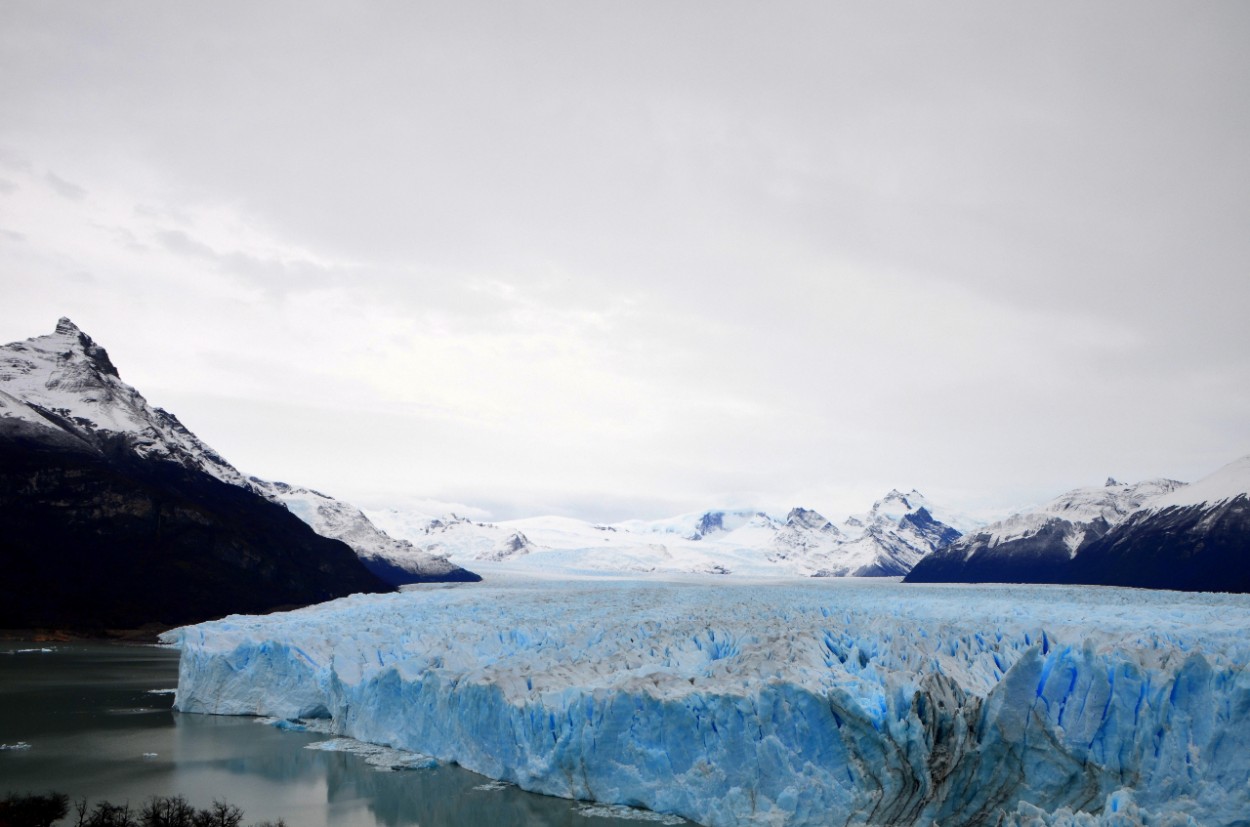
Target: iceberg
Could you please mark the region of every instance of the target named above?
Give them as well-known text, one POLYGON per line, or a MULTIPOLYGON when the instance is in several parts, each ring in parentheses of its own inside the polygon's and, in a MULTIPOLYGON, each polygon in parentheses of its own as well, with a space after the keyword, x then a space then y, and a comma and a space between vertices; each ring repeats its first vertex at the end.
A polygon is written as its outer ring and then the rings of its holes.
POLYGON ((182 652, 175 707, 183 712, 323 719, 332 734, 428 756, 540 793, 677 815, 711 827, 764 824, 1160 824, 1245 825, 1250 801, 1250 597, 1065 586, 905 585, 893 580, 528 580, 516 580, 347 598, 283 614, 231 617, 166 633, 182 652))

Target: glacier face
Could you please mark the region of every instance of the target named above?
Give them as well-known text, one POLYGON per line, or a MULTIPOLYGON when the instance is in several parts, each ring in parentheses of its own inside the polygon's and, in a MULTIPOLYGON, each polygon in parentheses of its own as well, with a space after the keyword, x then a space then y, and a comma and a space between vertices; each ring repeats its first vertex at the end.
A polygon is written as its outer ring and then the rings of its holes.
POLYGON ((1213 825, 1243 824, 1250 809, 1250 648, 1250 597, 1053 586, 909 586, 882 580, 760 581, 622 580, 516 581, 348 598, 286 614, 229 618, 169 632, 182 653, 176 708, 189 712, 331 718, 333 731, 359 739, 420 752, 538 792, 676 813, 706 825, 928 824, 1048 823, 1036 813, 1079 814, 1121 807, 1213 825))

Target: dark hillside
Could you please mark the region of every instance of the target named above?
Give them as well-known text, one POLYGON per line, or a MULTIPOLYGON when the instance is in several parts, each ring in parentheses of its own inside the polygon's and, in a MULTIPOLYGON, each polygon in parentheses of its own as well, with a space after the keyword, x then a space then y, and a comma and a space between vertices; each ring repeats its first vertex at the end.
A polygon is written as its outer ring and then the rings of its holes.
POLYGON ((158 624, 170 626, 239 612, 257 612, 318 602, 356 592, 388 592, 391 588, 367 571, 346 543, 321 537, 291 513, 252 492, 175 463, 137 457, 121 438, 112 451, 108 443, 89 445, 57 431, 10 419, 0 421, 0 628, 57 628, 87 631, 158 624))

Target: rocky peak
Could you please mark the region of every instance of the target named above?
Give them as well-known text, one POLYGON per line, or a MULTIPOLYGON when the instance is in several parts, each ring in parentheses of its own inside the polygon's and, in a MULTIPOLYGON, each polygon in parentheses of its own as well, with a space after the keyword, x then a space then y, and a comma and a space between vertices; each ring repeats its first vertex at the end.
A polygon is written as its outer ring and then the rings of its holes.
POLYGON ((55 330, 55 334, 66 336, 76 336, 81 333, 80 329, 67 317, 59 317, 55 330))
POLYGON ((692 539, 698 539, 709 533, 724 530, 724 512, 719 511, 705 512, 701 517, 695 529, 695 533, 692 539))
POLYGON ((790 526, 823 531, 836 530, 834 526, 821 514, 813 510, 795 506, 787 515, 786 524, 790 526))
POLYGON ((119 372, 112 362, 105 348, 95 343, 93 339, 79 328, 67 317, 61 317, 57 323, 54 334, 70 340, 71 347, 77 346, 102 374, 110 375, 120 379, 119 372))

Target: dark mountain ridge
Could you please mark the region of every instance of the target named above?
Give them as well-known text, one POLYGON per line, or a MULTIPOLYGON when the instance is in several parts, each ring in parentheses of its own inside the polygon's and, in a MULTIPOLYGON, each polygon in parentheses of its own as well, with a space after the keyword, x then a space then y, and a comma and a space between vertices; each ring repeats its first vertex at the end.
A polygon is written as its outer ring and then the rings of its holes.
POLYGON ((389 591, 392 587, 369 572, 348 544, 319 535, 287 509, 260 496, 237 471, 165 411, 149 407, 140 394, 122 381, 106 351, 64 318, 54 334, 0 347, 0 629, 50 628, 95 634, 111 629, 174 625, 240 612, 258 612, 319 602, 357 592, 389 591))
POLYGON ((963 537, 919 562, 904 582, 1012 582, 1101 585, 1194 591, 1250 592, 1250 456, 1231 463, 1189 487, 1171 480, 1152 480, 1129 487, 1110 478, 1103 489, 1076 489, 1032 512, 1021 513, 963 537))

